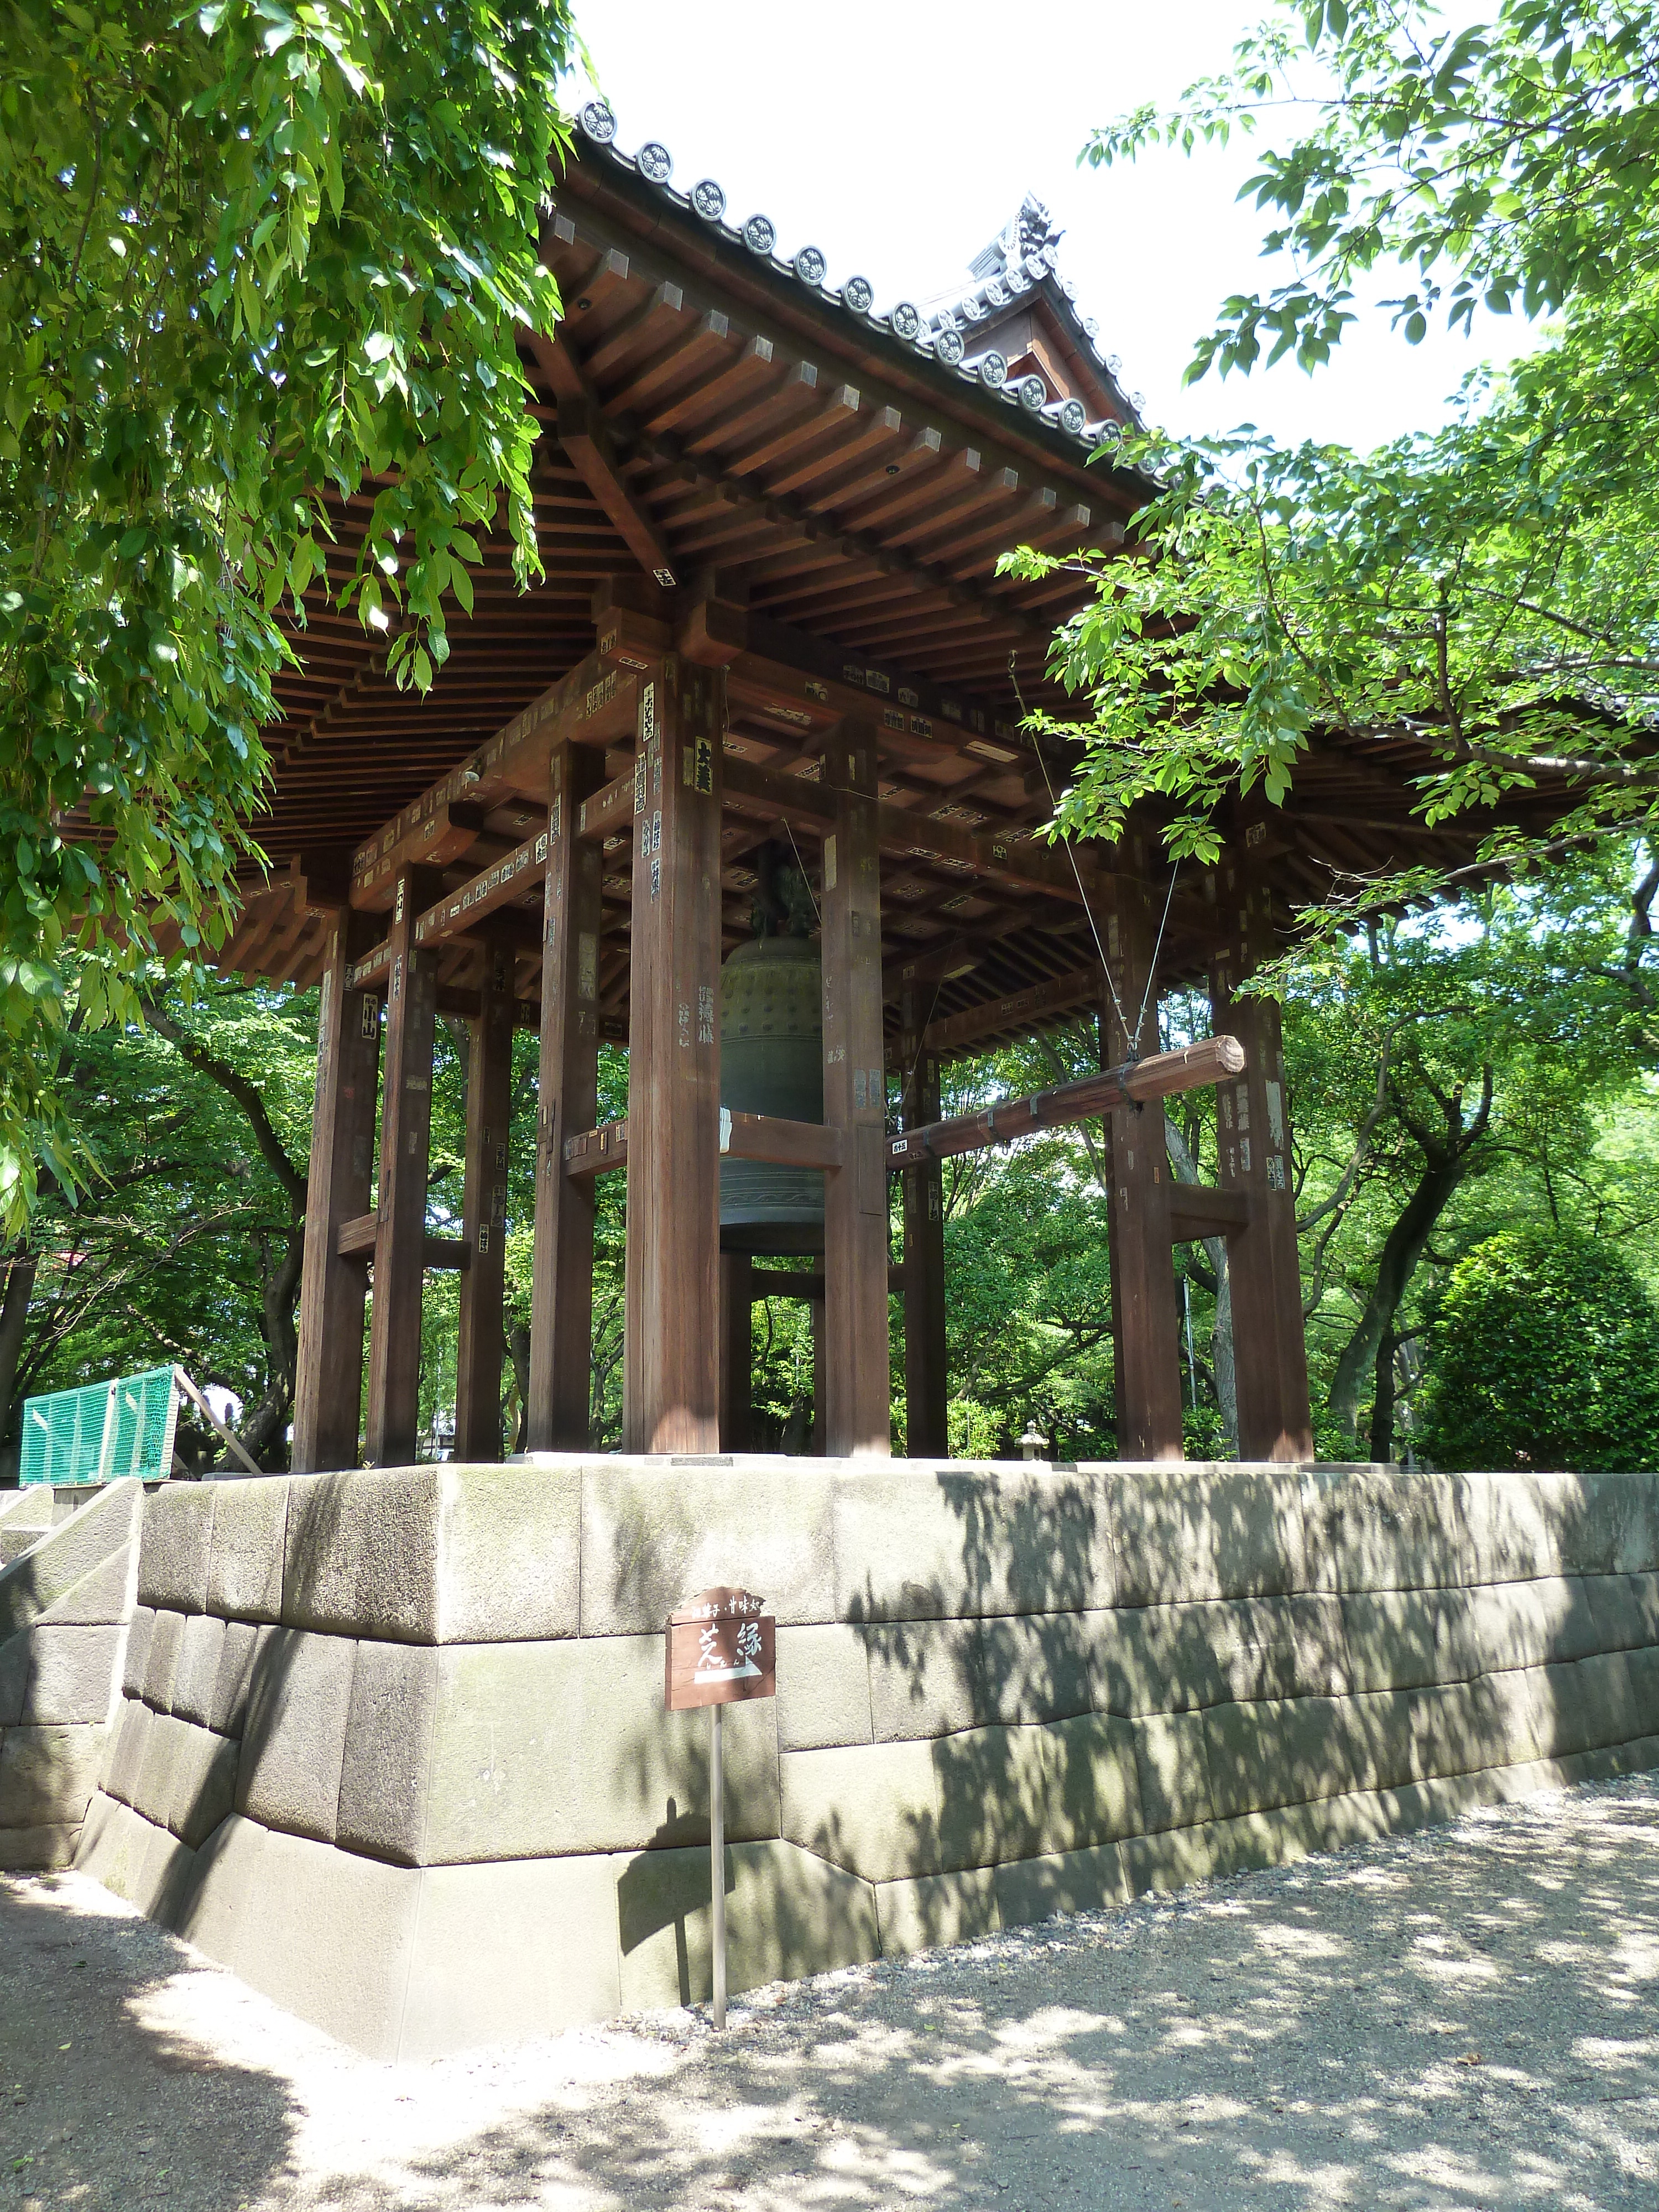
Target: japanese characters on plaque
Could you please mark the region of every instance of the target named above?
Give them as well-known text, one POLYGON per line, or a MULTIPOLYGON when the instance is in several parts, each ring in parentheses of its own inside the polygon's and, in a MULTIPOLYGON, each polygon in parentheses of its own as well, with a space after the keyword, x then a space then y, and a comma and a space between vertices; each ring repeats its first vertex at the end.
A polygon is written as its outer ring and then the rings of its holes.
POLYGON ((668 1711, 678 1711, 775 1695, 775 1621, 759 1596, 738 1589, 719 1587, 702 1591, 672 1614, 667 1627, 665 1654, 665 1702, 668 1711))

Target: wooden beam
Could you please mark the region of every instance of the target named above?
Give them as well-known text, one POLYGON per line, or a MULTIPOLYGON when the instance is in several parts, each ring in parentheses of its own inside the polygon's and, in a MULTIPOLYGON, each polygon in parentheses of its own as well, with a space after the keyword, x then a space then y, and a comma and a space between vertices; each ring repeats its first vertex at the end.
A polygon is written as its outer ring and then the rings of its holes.
MULTIPOLYGON (((378 1212, 371 1211, 340 1225, 336 1245, 339 1257, 366 1262, 373 1261, 379 1224, 378 1212)), ((470 1262, 465 1241, 428 1237, 423 1240, 422 1263, 424 1268, 440 1270, 465 1270, 470 1262)))
POLYGON ((365 1461, 373 1467, 413 1464, 417 1443, 419 1377, 435 995, 435 956, 413 945, 416 915, 432 902, 441 887, 432 871, 408 867, 398 878, 389 935, 392 961, 386 1020, 374 1297, 371 1316, 365 1461))
POLYGON ((478 924, 501 907, 524 901, 539 889, 545 870, 548 839, 544 830, 484 869, 456 890, 443 896, 416 920, 414 942, 418 946, 431 948, 477 927, 478 924))
POLYGON ((1241 1189, 1218 1189, 1206 1186, 1177 1183, 1172 1188, 1170 1204, 1172 1242, 1178 1243, 1209 1238, 1235 1237, 1249 1225, 1250 1211, 1249 1194, 1241 1189))
POLYGON ((927 1051, 943 1056, 968 1050, 986 1039, 1017 1027, 1029 1031, 1050 1015, 1086 1005, 1093 1008, 1103 993, 1103 976, 1098 966, 1077 970, 928 1024, 922 1036, 927 1051))
POLYGON ((460 1286, 457 1360, 455 1456, 460 1462, 488 1462, 501 1457, 501 1376, 503 1356, 504 1272, 512 1091, 514 952, 510 939, 501 933, 497 943, 486 942, 479 987, 480 1011, 471 1028, 465 1147, 462 1242, 470 1257, 460 1286))
POLYGON ((601 843, 615 834, 631 827, 634 811, 635 772, 631 769, 580 803, 577 827, 580 837, 601 843))
POLYGON ((887 1160, 891 1170, 905 1169, 923 1159, 941 1159, 1095 1117, 1115 1108, 1139 1107, 1197 1088, 1208 1087, 1237 1074, 1244 1067, 1244 1054, 1236 1038, 1222 1036, 1147 1057, 1041 1093, 1001 1102, 976 1112, 908 1129, 887 1140, 887 1160))
POLYGON ((377 1000, 349 984, 352 948, 372 926, 343 912, 330 920, 319 1011, 319 1042, 312 1144, 307 1193, 291 1468, 297 1474, 354 1468, 358 1459, 366 1279, 363 1269, 343 1261, 338 1240, 343 1225, 366 1211, 370 1199, 381 1018, 377 1000))
MULTIPOLYGON (((840 1130, 829 1127, 720 1109, 719 1116, 717 1146, 718 1156, 835 1171, 843 1162, 843 1138, 840 1130)), ((564 1175, 580 1181, 627 1165, 629 1123, 625 1120, 571 1135, 563 1144, 564 1175)))
POLYGON ((825 779, 837 802, 835 825, 824 843, 822 902, 825 1126, 842 1132, 845 1150, 843 1168, 825 1182, 824 1392, 816 1422, 829 1456, 884 1455, 890 1450, 888 1300, 889 1204, 883 1145, 886 1101, 884 1068, 876 738, 869 722, 849 720, 837 730, 825 750, 825 779))
POLYGON ((605 418, 592 400, 560 400, 555 433, 580 477, 642 568, 663 591, 672 590, 677 581, 672 558, 661 536, 641 502, 629 493, 605 418))
POLYGON ((719 974, 721 951, 720 822, 724 680, 719 673, 674 659, 640 682, 630 975, 628 1230, 626 1247, 623 1450, 633 1452, 707 1453, 719 1447, 719 974))
POLYGON ((603 755, 591 748, 556 745, 550 760, 550 805, 545 868, 544 941, 541 981, 538 1138, 527 1437, 532 1449, 581 1449, 587 1445, 590 1425, 594 1209, 591 1187, 574 1182, 562 1172, 567 1136, 591 1126, 597 1107, 602 856, 599 848, 580 839, 580 819, 604 772, 603 755))

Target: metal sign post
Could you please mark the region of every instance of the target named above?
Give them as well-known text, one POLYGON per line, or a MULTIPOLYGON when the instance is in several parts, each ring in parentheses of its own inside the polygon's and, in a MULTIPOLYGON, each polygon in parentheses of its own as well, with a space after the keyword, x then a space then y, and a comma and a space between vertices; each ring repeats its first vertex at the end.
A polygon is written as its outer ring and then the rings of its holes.
POLYGON ((670 1711, 708 1706, 710 1717, 710 1796, 712 2015, 715 2028, 726 2026, 726 1947, 725 1902, 725 1805, 722 1711, 726 1703, 775 1695, 775 1622, 759 1597, 742 1589, 718 1586, 701 1593, 670 1616, 665 1643, 665 1705, 670 1711))

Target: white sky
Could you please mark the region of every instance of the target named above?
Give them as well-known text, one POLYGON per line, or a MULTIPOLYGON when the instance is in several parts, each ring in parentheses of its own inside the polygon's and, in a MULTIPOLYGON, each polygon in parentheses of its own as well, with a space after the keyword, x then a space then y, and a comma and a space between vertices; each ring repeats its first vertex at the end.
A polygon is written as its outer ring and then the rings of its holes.
POLYGON ((866 274, 881 308, 939 290, 1007 222, 1026 190, 1036 191, 1066 230, 1061 263, 1152 418, 1188 434, 1254 421, 1287 440, 1312 435, 1364 447, 1441 419, 1444 400, 1470 366, 1523 348, 1531 334, 1520 320, 1487 319, 1473 344, 1438 331, 1415 349, 1389 333, 1385 314, 1346 338, 1335 364, 1310 378, 1288 362, 1268 374, 1180 386, 1190 350, 1226 294, 1260 285, 1261 217, 1234 196, 1254 167, 1250 143, 1188 159, 1163 151, 1127 169, 1079 170, 1075 158, 1091 127, 1148 99, 1168 104, 1193 77, 1224 69, 1238 33, 1261 11, 1238 0, 1051 0, 1029 9, 976 0, 843 0, 826 9, 775 0, 575 0, 578 22, 627 152, 654 137, 670 148, 680 190, 710 174, 726 188, 728 220, 768 213, 786 254, 814 242, 828 255, 831 283, 866 274))

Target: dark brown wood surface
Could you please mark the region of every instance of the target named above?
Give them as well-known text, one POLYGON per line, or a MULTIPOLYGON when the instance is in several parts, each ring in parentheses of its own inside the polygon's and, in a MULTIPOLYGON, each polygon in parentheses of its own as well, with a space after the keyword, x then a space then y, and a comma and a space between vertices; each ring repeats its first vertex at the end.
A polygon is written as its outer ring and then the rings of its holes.
POLYGON ((379 1188, 364 1455, 371 1466, 406 1466, 416 1459, 435 994, 435 956, 412 945, 417 915, 433 902, 441 884, 434 871, 408 867, 397 880, 389 936, 392 965, 386 1032, 379 1188))
POLYGON ((755 1274, 751 1256, 746 1253, 722 1252, 720 1260, 720 1444, 723 1452, 745 1452, 750 1449, 750 1398, 752 1351, 751 1310, 755 1274))
POLYGON ((367 1280, 365 1266, 341 1255, 337 1239, 343 1224, 363 1214, 370 1202, 380 1037, 380 1010, 376 1000, 347 984, 354 954, 374 932, 368 919, 341 912, 331 918, 319 1014, 319 1053, 307 1200, 291 1468, 301 1474, 356 1465, 362 1409, 362 1340, 367 1280))
POLYGON ((623 1442, 626 1451, 702 1453, 719 1448, 719 1018, 721 939, 720 787, 725 685, 720 673, 670 658, 640 681, 629 983, 629 1073, 623 1442))
POLYGON ((531 1449, 580 1449, 589 1441, 594 1213, 592 1188, 565 1176, 563 1153, 567 1136, 591 1127, 597 1104, 599 1036, 599 950, 601 925, 601 854, 579 835, 580 811, 605 779, 603 752, 556 739, 549 763, 550 802, 545 869, 530 1361, 526 1433, 531 1449))
POLYGON ((884 1138, 885 1109, 881 980, 881 900, 877 830, 875 735, 869 722, 850 720, 839 726, 825 749, 823 777, 837 798, 834 843, 824 848, 821 937, 823 990, 824 1123, 842 1133, 842 1166, 825 1179, 825 1379, 817 1424, 830 1456, 890 1451, 888 1284, 889 1206, 884 1138))
POLYGON ((463 1206, 463 1241, 469 1255, 459 1291, 454 1452, 459 1461, 496 1460, 502 1451, 501 1407, 505 1257, 512 1088, 513 1035, 512 946, 504 936, 484 945, 480 978, 480 1012, 470 1029, 463 1206))
POLYGON ((665 1703, 669 1711, 687 1710, 775 1695, 775 1620, 758 1597, 742 1589, 722 1586, 704 1591, 671 1615, 665 1638, 665 1703))
POLYGON ((1217 873, 1218 917, 1224 930, 1211 970, 1212 1020, 1234 1030, 1247 1048, 1248 1068, 1218 1093, 1218 1141, 1222 1190, 1246 1198, 1248 1221, 1229 1246, 1240 1454, 1243 1458, 1292 1462, 1312 1458, 1313 1451, 1279 1008, 1271 999, 1238 996, 1238 986, 1276 949, 1266 866, 1260 857, 1268 828, 1261 813, 1245 821, 1224 850, 1217 873))
MULTIPOLYGON (((1171 1186, 1163 1105, 1157 1099, 1116 1107, 1104 1119, 1110 1185, 1109 1231, 1118 1450, 1129 1460, 1180 1460, 1183 1455, 1179 1321, 1171 1244, 1171 1186)), ((1151 885, 1130 882, 1119 884, 1115 912, 1103 917, 1108 969, 1117 996, 1104 995, 1101 1021, 1103 1054, 1109 1066, 1157 1052, 1158 1043, 1157 988, 1148 990, 1158 925, 1151 885)), ((1136 860, 1149 866, 1143 836, 1130 840, 1136 860)))

